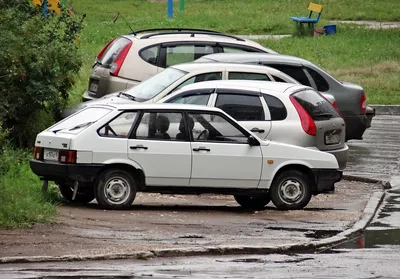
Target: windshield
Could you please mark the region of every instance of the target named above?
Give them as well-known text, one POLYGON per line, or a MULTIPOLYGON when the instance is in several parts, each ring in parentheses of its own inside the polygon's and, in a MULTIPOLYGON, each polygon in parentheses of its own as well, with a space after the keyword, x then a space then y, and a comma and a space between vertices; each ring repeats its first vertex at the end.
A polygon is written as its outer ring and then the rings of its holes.
POLYGON ((142 102, 146 101, 153 98, 166 88, 176 81, 188 73, 174 68, 167 68, 167 69, 156 75, 140 83, 136 86, 125 92, 135 97, 135 101, 142 102))
POLYGON ((79 111, 75 114, 68 118, 57 123, 48 129, 50 131, 56 133, 63 130, 76 134, 88 127, 106 115, 111 112, 111 109, 105 108, 93 107, 89 107, 79 111))

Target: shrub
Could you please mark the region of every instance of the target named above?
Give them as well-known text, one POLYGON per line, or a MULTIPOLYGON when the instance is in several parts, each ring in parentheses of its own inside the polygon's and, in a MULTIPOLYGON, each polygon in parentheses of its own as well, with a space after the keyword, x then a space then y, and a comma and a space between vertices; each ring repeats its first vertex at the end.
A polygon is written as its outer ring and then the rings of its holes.
POLYGON ((60 119, 61 113, 68 100, 68 91, 74 82, 74 78, 81 66, 81 58, 78 51, 78 42, 82 21, 75 17, 68 14, 65 9, 58 15, 51 13, 45 18, 40 7, 34 7, 29 0, 0 0, 0 44, 2 48, 0 55, 0 120, 3 130, 8 128, 9 136, 17 146, 31 146, 37 133, 42 130, 51 123, 60 119))

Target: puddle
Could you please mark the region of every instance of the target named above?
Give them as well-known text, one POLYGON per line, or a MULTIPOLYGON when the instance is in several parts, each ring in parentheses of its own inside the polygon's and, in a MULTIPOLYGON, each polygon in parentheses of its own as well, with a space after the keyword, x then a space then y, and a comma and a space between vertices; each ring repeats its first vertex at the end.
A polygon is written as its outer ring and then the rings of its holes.
POLYGON ((367 230, 364 234, 357 238, 351 241, 342 244, 338 246, 334 247, 334 249, 353 249, 372 248, 376 248, 380 246, 387 245, 400 245, 400 229, 385 229, 381 230, 367 230))
POLYGON ((309 238, 318 239, 322 239, 331 237, 336 235, 342 231, 334 230, 313 230, 298 228, 277 227, 268 227, 269 230, 280 230, 298 232, 304 232, 304 235, 309 238))

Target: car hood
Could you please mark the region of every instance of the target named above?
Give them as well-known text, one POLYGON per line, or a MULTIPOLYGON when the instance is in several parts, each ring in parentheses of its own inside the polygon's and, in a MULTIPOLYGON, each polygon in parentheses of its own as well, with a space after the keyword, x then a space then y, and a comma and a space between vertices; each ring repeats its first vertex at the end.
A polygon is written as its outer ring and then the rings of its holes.
POLYGON ((118 98, 118 93, 113 93, 105 96, 101 98, 88 101, 78 104, 72 107, 68 108, 63 111, 62 116, 64 118, 69 116, 78 111, 91 105, 95 105, 116 104, 122 104, 129 103, 127 104, 138 103, 122 96, 118 98))

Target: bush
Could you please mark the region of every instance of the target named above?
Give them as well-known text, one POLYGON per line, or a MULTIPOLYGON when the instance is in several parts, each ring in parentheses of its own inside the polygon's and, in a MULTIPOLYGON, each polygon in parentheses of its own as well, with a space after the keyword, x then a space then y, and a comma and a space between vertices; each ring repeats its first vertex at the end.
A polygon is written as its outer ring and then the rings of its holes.
POLYGON ((78 42, 82 20, 68 14, 64 9, 60 15, 50 13, 46 19, 40 7, 34 7, 29 0, 0 0, 0 44, 2 48, 0 55, 0 120, 3 130, 8 128, 9 136, 17 146, 31 146, 37 133, 53 122, 59 120, 68 99, 68 91, 74 82, 74 78, 81 66, 81 58, 78 51, 78 42))

